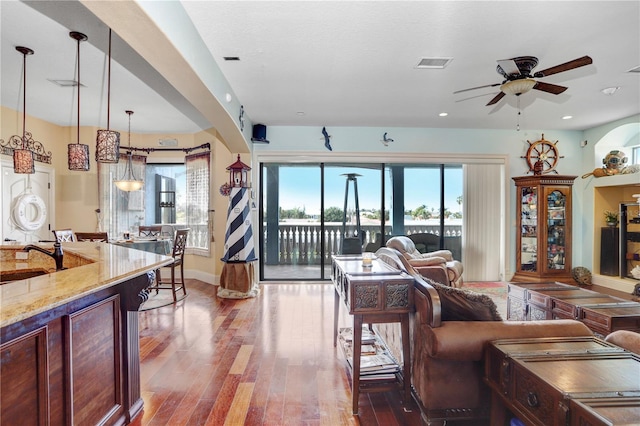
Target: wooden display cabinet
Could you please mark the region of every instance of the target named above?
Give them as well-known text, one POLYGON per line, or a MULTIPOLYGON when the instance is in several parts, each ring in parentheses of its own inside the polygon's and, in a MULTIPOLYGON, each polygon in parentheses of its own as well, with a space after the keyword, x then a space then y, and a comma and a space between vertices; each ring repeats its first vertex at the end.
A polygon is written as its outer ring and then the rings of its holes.
POLYGON ((511 280, 515 282, 573 281, 571 277, 572 205, 572 186, 576 176, 550 175, 535 175, 529 176, 514 177, 516 188, 517 222, 516 251, 516 272, 511 280))

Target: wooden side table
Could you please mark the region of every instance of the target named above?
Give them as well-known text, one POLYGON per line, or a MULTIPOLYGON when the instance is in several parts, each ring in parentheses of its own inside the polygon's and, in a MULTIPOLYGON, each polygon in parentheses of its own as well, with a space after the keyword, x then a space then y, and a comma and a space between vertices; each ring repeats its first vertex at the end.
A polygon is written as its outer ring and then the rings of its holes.
POLYGON ((367 392, 386 391, 397 386, 399 380, 384 380, 361 383, 360 378, 361 344, 362 324, 387 323, 397 322, 401 324, 401 334, 403 358, 402 372, 403 396, 405 404, 410 400, 411 370, 409 328, 409 314, 414 310, 414 280, 410 275, 395 269, 378 259, 374 259, 371 267, 362 267, 362 258, 353 256, 333 256, 332 261, 332 279, 335 291, 334 306, 334 347, 337 342, 339 306, 342 299, 353 319, 352 406, 354 416, 358 414, 359 391, 367 392))

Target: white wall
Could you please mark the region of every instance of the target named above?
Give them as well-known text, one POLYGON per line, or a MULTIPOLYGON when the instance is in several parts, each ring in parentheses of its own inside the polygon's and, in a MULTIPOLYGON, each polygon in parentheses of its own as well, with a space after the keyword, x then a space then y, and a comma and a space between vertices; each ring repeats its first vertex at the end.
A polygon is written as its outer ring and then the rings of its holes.
MULTIPOLYGON (((508 271, 514 272, 515 256, 513 252, 515 245, 515 187, 510 177, 528 174, 528 167, 524 157, 529 144, 541 139, 543 133, 545 139, 553 142, 558 141, 557 145, 561 156, 557 169, 559 174, 579 176, 586 172, 583 166, 583 149, 580 144, 584 139, 583 131, 507 130, 472 129, 421 128, 327 127, 333 151, 325 149, 320 127, 273 126, 267 128, 267 138, 270 144, 254 144, 254 164, 253 171, 257 173, 257 159, 262 155, 289 157, 294 153, 311 161, 331 161, 332 159, 349 157, 354 161, 372 161, 389 162, 409 159, 418 162, 430 161, 457 162, 462 158, 478 161, 494 158, 506 158, 508 179, 508 215, 509 221, 506 225, 508 236, 506 246, 509 251, 508 271), (381 141, 385 132, 395 141, 384 147, 381 141)), ((591 258, 591 250, 582 249, 582 233, 574 231, 572 265, 577 266, 582 265, 586 254, 591 258)), ((580 217, 584 207, 581 198, 583 192, 574 190, 574 223, 580 223, 580 217)))

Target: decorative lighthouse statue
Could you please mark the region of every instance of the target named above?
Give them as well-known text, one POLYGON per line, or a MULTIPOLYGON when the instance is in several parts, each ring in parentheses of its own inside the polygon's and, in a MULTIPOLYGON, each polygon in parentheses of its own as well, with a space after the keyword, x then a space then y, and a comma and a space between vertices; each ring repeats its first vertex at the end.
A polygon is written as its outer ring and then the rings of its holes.
POLYGON ((255 253, 252 228, 250 217, 250 208, 249 191, 247 187, 247 172, 252 168, 241 162, 239 154, 236 162, 227 167, 230 177, 228 187, 230 199, 227 218, 223 262, 225 262, 220 279, 220 285, 217 293, 219 297, 235 299, 253 297, 259 295, 259 287, 255 279, 253 262, 257 260, 255 253))

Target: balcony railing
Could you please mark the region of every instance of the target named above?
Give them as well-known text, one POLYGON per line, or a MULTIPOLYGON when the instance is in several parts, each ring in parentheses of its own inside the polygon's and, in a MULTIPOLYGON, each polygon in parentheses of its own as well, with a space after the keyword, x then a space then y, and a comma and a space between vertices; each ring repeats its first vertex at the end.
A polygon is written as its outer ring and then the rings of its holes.
MULTIPOLYGON (((322 229, 318 223, 288 223, 282 222, 278 224, 277 235, 268 235, 266 223, 263 239, 268 242, 272 238, 276 238, 278 242, 277 246, 273 244, 264 244, 262 254, 266 265, 320 265, 322 253, 322 229)), ((330 262, 331 256, 340 252, 341 235, 342 225, 338 223, 330 223, 324 225, 324 249, 325 263, 330 262)), ((445 240, 444 247, 452 251, 454 258, 461 259, 461 240, 462 226, 458 224, 445 224, 444 230, 445 240)), ((363 249, 377 248, 376 242, 379 241, 380 226, 364 225, 360 227, 364 235, 363 249)), ((405 236, 417 233, 427 233, 439 235, 440 226, 435 224, 419 225, 405 225, 405 236)), ((388 240, 392 234, 392 226, 385 226, 385 234, 388 240)))

